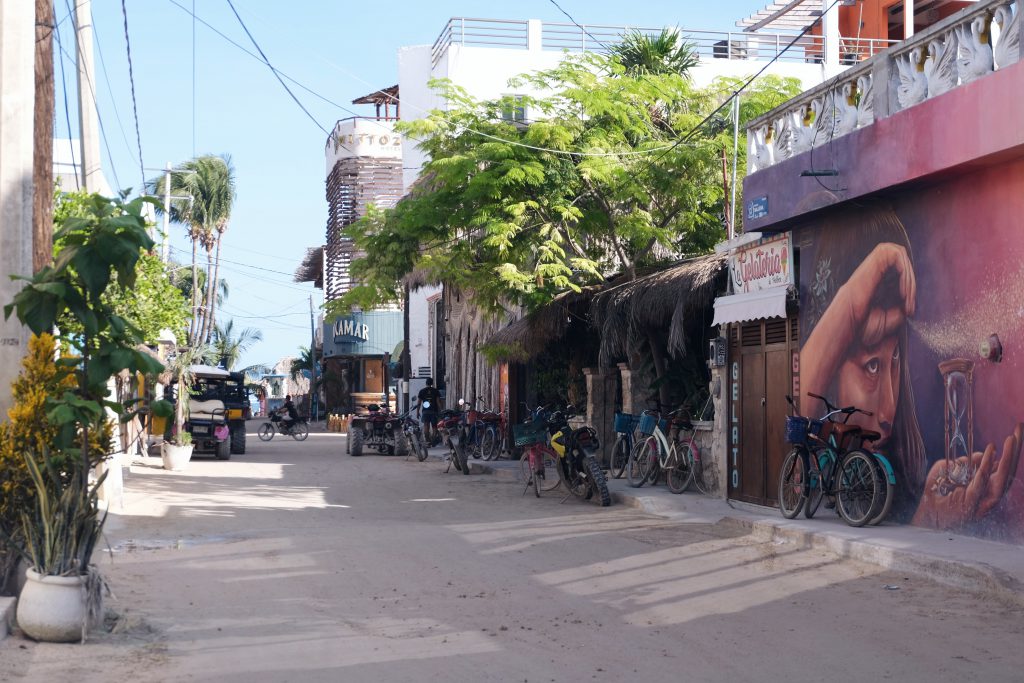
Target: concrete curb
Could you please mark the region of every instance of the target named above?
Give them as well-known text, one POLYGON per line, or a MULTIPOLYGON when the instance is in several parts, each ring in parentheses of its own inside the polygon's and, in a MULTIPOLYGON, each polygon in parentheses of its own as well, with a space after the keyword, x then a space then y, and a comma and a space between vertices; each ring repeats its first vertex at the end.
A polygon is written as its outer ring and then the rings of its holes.
MULTIPOLYGON (((959 550, 961 557, 954 557, 907 547, 906 538, 883 538, 895 530, 898 534, 919 536, 918 545, 939 545, 946 541, 953 541, 949 534, 913 528, 884 526, 873 529, 854 529, 832 525, 809 530, 808 525, 821 523, 766 517, 765 509, 704 497, 659 495, 613 486, 612 502, 653 515, 683 522, 731 525, 766 541, 777 540, 801 547, 828 551, 840 557, 878 566, 892 571, 911 573, 959 589, 988 595, 1024 607, 1024 582, 1011 572, 977 559, 990 555, 997 558, 1020 552, 1019 548, 966 537, 956 537, 957 545, 970 544, 969 548, 959 550), (866 534, 875 534, 871 539, 859 538, 866 534)), ((495 467, 486 462, 471 462, 471 472, 496 476, 503 479, 517 480, 517 470, 511 467, 495 467)))
POLYGON ((6 638, 15 624, 15 616, 16 598, 12 597, 0 597, 0 640, 6 638))

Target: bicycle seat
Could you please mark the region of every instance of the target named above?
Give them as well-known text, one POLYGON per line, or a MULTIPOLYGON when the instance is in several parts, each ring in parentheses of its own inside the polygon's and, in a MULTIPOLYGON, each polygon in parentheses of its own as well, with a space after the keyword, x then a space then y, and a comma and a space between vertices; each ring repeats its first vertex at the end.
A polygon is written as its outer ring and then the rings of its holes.
POLYGON ((863 441, 870 442, 879 440, 881 438, 881 434, 875 431, 867 430, 861 430, 860 436, 863 441))

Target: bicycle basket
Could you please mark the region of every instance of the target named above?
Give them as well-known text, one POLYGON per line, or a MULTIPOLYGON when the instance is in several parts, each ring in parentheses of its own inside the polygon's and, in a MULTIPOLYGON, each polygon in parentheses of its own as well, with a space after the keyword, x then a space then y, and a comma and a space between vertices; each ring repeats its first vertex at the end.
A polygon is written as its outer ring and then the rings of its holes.
POLYGON ((660 420, 654 415, 648 415, 646 414, 639 417, 638 429, 642 434, 647 435, 653 434, 656 423, 664 433, 667 428, 667 420, 661 419, 660 420))
POLYGON ((526 446, 538 443, 544 443, 547 439, 547 430, 545 422, 532 422, 530 423, 513 425, 513 437, 515 446, 526 446))
POLYGON ((627 434, 633 432, 636 428, 639 422, 639 417, 628 413, 616 412, 614 418, 614 431, 618 433, 627 434))
POLYGON ((785 438, 787 442, 793 444, 802 444, 806 442, 809 433, 816 433, 820 430, 822 422, 816 420, 812 421, 805 417, 801 416, 786 416, 785 438))

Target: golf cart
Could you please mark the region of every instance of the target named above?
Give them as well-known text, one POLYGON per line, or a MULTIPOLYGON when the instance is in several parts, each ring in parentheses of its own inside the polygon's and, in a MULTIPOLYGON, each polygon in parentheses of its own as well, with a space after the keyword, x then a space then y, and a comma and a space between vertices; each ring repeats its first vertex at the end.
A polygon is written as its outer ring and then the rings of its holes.
POLYGON ((245 386, 243 373, 232 372, 219 368, 206 365, 192 365, 191 370, 193 381, 189 389, 189 417, 184 428, 191 433, 196 451, 213 451, 218 459, 227 460, 233 454, 244 454, 246 446, 246 419, 251 416, 248 391, 245 386))

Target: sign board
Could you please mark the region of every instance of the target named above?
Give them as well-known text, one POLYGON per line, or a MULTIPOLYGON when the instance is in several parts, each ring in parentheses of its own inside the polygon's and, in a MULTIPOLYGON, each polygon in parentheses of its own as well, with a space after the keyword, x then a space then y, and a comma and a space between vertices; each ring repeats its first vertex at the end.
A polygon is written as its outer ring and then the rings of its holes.
POLYGON ((747 220, 754 220, 766 217, 769 212, 768 196, 763 196, 752 199, 747 202, 747 220))
POLYGON ((327 175, 333 170, 335 163, 341 159, 364 157, 401 160, 402 154, 402 136, 394 131, 392 120, 351 118, 338 122, 328 138, 325 149, 327 175))
POLYGON ((729 262, 730 276, 734 294, 762 291, 774 287, 794 285, 793 259, 791 233, 783 233, 757 242, 736 250, 730 257, 729 262))
POLYGON ((335 322, 333 331, 335 342, 369 342, 369 326, 351 318, 339 318, 335 322))

